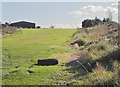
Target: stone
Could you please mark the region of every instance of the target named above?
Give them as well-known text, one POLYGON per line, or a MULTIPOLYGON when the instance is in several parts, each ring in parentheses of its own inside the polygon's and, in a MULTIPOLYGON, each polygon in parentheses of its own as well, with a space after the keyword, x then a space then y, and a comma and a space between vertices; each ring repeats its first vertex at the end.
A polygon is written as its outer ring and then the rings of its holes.
POLYGON ((42 60, 38 60, 37 66, 38 65, 44 66, 57 65, 58 64, 58 60, 56 59, 44 59, 42 60))

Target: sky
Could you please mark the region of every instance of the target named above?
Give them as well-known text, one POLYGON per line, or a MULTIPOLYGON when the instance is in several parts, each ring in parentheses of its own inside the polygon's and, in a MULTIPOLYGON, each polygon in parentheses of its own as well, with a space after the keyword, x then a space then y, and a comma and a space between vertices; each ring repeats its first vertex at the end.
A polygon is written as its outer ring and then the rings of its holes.
POLYGON ((0 0, 3 2, 119 2, 119 0, 0 0))
POLYGON ((0 12, 2 12, 2 16, 1 15, 0 18, 2 17, 2 22, 4 23, 5 22, 14 23, 12 22, 24 21, 33 22, 37 24, 35 25, 40 25, 42 27, 50 27, 48 26, 53 25, 58 28, 72 28, 81 27, 81 24, 84 19, 89 19, 97 17, 101 19, 102 19, 109 16, 108 13, 110 13, 112 14, 112 18, 114 21, 118 21, 118 3, 116 2, 8 2, 4 0, 2 3, 2 9, 0 9, 0 12))

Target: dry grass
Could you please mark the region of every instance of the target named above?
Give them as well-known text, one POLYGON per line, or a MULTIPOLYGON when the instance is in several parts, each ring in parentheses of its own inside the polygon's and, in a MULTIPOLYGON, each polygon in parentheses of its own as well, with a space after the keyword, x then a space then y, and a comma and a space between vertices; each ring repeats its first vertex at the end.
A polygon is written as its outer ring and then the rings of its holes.
POLYGON ((22 32, 21 29, 18 29, 14 27, 7 26, 7 27, 0 28, 2 29, 2 33, 3 37, 7 37, 5 36, 11 35, 17 32, 22 32))
POLYGON ((75 67, 77 66, 69 65, 72 67, 69 70, 76 72, 76 71, 79 73, 74 73, 78 76, 76 77, 75 77, 73 82, 74 84, 85 85, 103 85, 101 86, 110 85, 116 86, 120 85, 120 79, 118 78, 119 76, 120 67, 119 56, 118 44, 119 46, 118 39, 119 41, 118 31, 115 30, 110 27, 109 27, 105 24, 106 25, 101 25, 93 27, 94 28, 86 29, 81 29, 76 31, 73 36, 72 41, 80 39, 87 43, 82 48, 80 45, 79 49, 80 48, 79 50, 83 52, 84 55, 88 54, 81 59, 75 61, 71 61, 74 62, 78 61, 77 65, 78 64, 79 66, 75 67), (87 74, 82 75, 80 74, 84 69, 86 73, 87 74), (82 68, 83 66, 83 70, 82 68), (91 71, 90 69, 91 67, 91 71), (88 56, 90 57, 87 57, 88 56))
POLYGON ((114 72, 108 71, 103 67, 102 68, 101 64, 98 63, 95 69, 93 69, 93 72, 88 74, 89 75, 84 76, 83 80, 83 84, 86 85, 86 84, 89 85, 104 85, 102 86, 109 85, 113 86, 112 85, 114 86, 117 85, 118 87, 119 83, 118 83, 120 80, 118 74, 119 69, 120 71, 120 64, 116 61, 113 63, 114 67, 112 68, 116 70, 112 71, 114 72))

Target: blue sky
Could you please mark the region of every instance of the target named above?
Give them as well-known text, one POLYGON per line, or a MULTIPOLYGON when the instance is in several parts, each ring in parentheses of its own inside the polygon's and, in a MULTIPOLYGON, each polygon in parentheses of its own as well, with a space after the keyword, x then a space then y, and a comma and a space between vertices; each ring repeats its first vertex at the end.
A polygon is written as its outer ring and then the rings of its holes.
POLYGON ((119 0, 0 0, 3 2, 119 2, 119 0))
POLYGON ((81 23, 84 19, 89 18, 95 18, 97 16, 99 18, 103 19, 103 17, 108 17, 108 10, 109 8, 113 16, 113 20, 117 21, 117 3, 115 2, 2 2, 2 22, 6 22, 6 21, 11 23, 13 22, 20 21, 24 20, 25 21, 35 22, 37 24, 35 25, 40 25, 42 27, 48 27, 52 24, 57 27, 67 28, 70 27, 74 27, 81 26, 81 23))

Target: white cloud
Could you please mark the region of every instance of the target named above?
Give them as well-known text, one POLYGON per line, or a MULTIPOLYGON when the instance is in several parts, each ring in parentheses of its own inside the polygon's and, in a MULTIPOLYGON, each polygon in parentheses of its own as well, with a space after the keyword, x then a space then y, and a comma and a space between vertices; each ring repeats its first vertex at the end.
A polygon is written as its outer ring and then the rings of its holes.
POLYGON ((103 8, 104 7, 100 6, 88 5, 89 6, 85 6, 77 10, 69 12, 69 14, 75 15, 76 16, 85 15, 91 13, 101 12, 103 8))
POLYGON ((77 10, 75 11, 69 12, 69 14, 81 15, 83 14, 83 12, 79 10, 77 10))
POLYGON ((118 3, 112 3, 111 6, 115 8, 118 8, 118 3))
POLYGON ((105 7, 101 6, 89 5, 83 7, 77 10, 72 11, 67 14, 75 15, 73 16, 77 17, 75 16, 87 15, 97 13, 97 14, 100 13, 108 14, 108 11, 111 11, 112 15, 117 15, 118 13, 118 3, 113 3, 109 6, 105 7))
POLYGON ((118 13, 118 8, 114 7, 107 7, 106 13, 110 10, 113 15, 117 15, 118 13))
MULTIPOLYGON (((56 23, 52 24, 55 28, 76 28, 78 26, 75 24, 61 24, 63 23, 55 24, 56 23)), ((42 24, 41 27, 44 28, 48 28, 52 25, 50 24, 46 24, 48 25, 42 24)))
POLYGON ((73 24, 52 24, 56 27, 54 28, 75 28, 77 26, 73 24))
POLYGON ((102 6, 99 6, 89 5, 84 7, 80 10, 85 11, 85 15, 87 13, 94 13, 102 11, 100 10, 103 9, 102 6))

